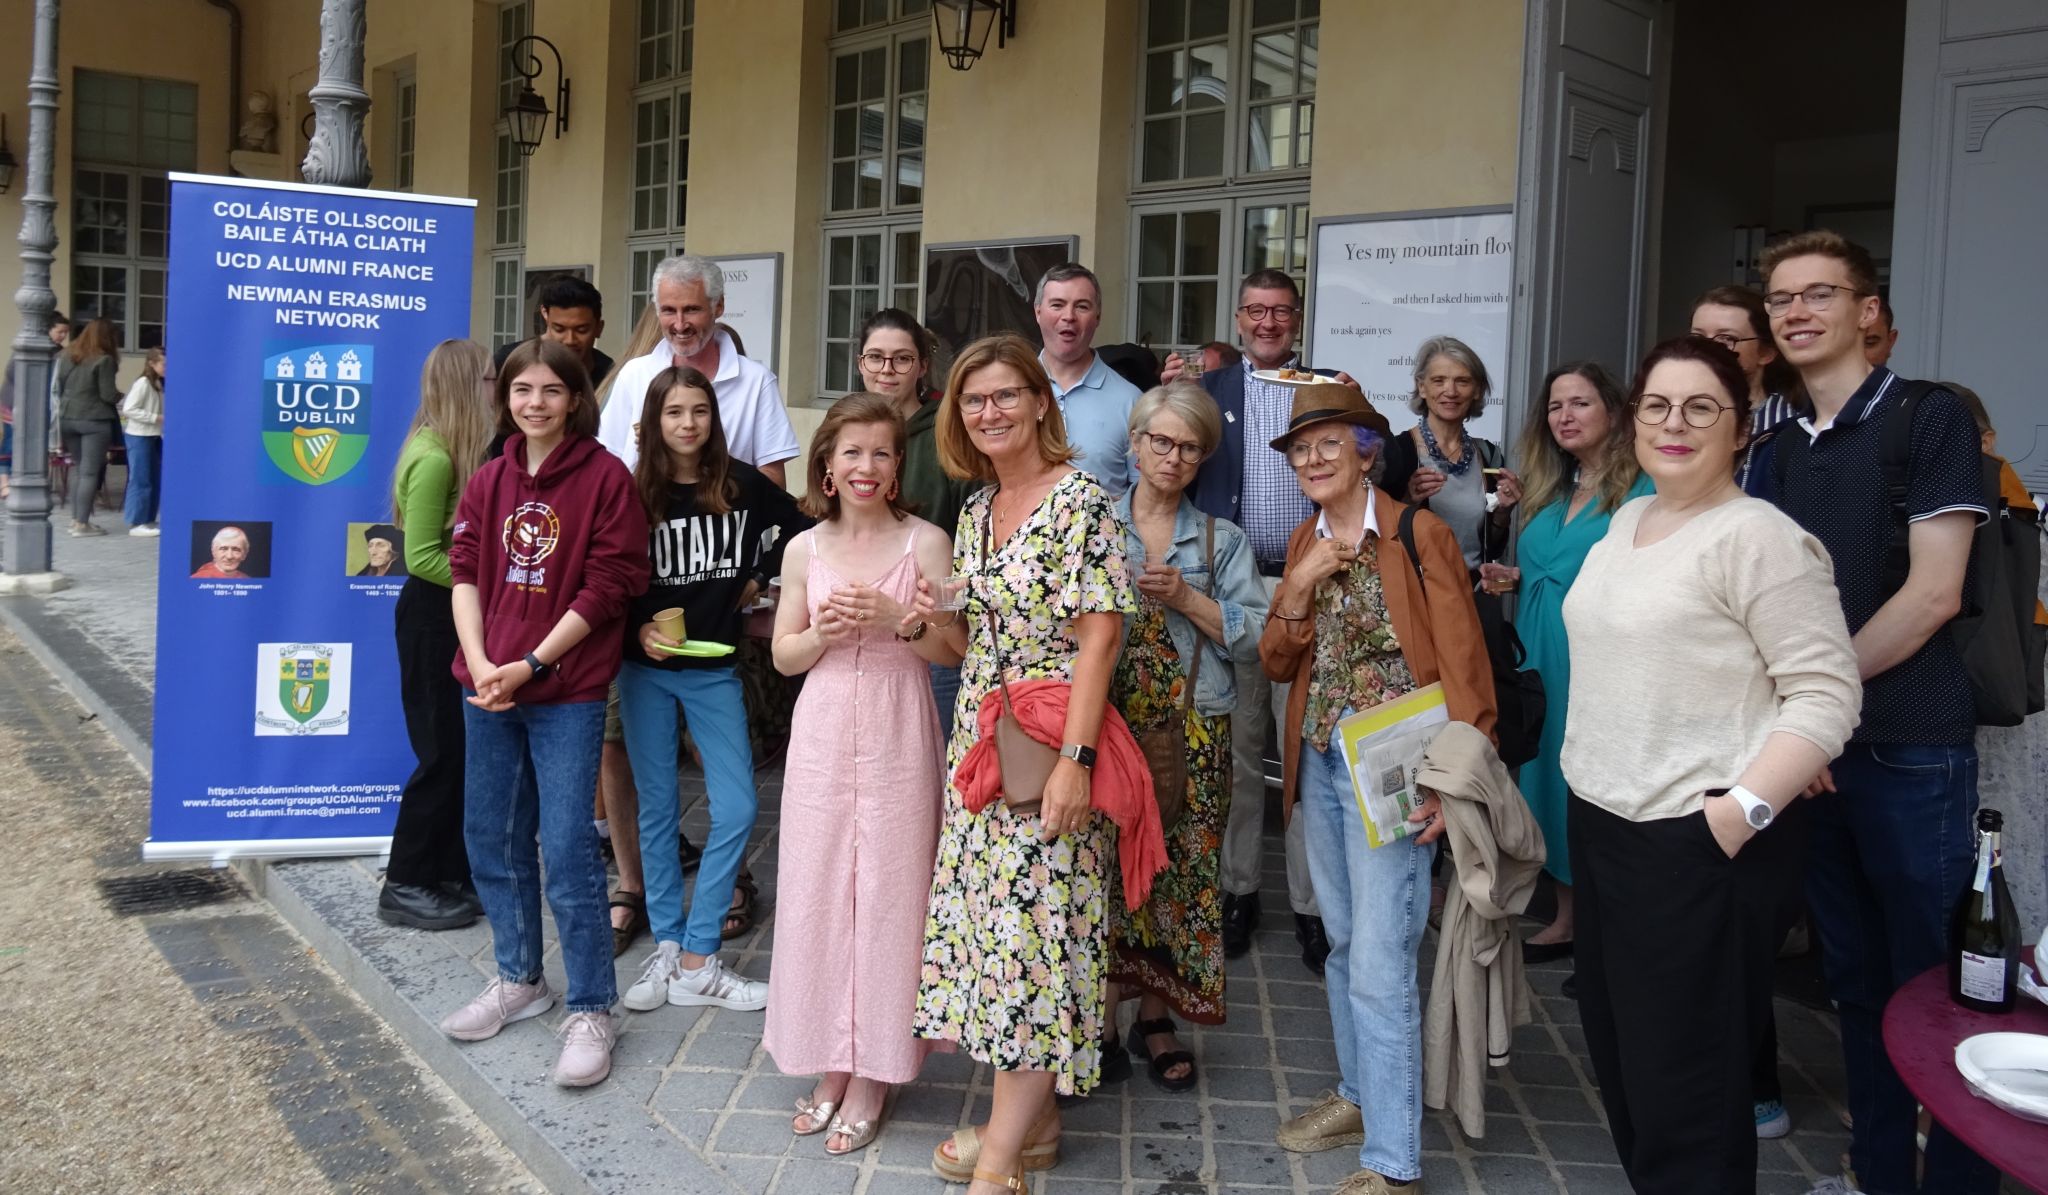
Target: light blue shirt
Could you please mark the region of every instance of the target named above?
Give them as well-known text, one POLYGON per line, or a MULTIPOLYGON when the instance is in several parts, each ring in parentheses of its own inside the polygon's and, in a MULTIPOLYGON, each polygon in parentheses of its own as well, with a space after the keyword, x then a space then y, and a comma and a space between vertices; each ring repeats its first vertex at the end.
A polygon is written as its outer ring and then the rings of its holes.
MULTIPOLYGON (((1067 442, 1078 454, 1075 464, 1095 478, 1113 498, 1122 496, 1130 486, 1132 471, 1129 449, 1130 440, 1129 419, 1133 406, 1142 393, 1132 384, 1113 371, 1096 354, 1087 373, 1073 386, 1063 390, 1056 380, 1051 384, 1065 422, 1067 442)), ((1041 364, 1047 364, 1041 352, 1041 364)))

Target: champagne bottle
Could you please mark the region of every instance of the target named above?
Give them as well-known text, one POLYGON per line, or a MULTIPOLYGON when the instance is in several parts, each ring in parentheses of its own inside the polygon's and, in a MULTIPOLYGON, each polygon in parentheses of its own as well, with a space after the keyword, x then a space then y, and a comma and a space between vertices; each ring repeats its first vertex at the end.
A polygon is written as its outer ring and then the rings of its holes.
POLYGON ((2001 812, 1985 808, 1977 814, 1978 842, 1977 862, 1953 914, 1949 993, 1957 1004, 1979 1012, 2004 1013, 2012 1010, 2017 987, 2017 970, 2022 946, 2017 915, 2002 870, 2000 856, 2001 812))

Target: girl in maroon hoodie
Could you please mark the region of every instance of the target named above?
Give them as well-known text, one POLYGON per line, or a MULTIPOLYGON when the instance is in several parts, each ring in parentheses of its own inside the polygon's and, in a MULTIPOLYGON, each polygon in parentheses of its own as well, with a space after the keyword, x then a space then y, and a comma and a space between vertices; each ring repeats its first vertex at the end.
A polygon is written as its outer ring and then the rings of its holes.
POLYGON ((564 1086, 588 1086, 607 1077, 616 1030, 610 1009, 617 996, 603 866, 589 808, 597 777, 607 688, 619 668, 626 607, 648 583, 647 520, 629 472, 594 439, 599 412, 586 371, 574 353, 548 340, 531 340, 514 349, 500 368, 496 393, 501 428, 511 433, 501 455, 480 467, 463 492, 450 541, 454 617, 461 647, 452 669, 466 691, 465 836, 474 881, 492 930, 499 974, 480 996, 442 1021, 443 1030, 460 1041, 488 1038, 510 1022, 542 1014, 555 1002, 542 972, 540 849, 546 859, 546 894, 556 922, 567 979, 564 1043, 553 1078, 564 1086))

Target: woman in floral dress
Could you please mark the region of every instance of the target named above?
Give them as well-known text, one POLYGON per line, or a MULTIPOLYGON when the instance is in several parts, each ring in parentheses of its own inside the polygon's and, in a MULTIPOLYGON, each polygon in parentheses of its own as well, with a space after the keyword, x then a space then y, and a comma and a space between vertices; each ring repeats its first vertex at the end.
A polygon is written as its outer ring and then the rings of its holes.
POLYGON ((965 611, 937 612, 933 578, 921 582, 916 617, 962 657, 962 680, 948 753, 949 780, 928 914, 915 1032, 949 1042, 996 1069, 990 1122, 980 1130, 964 1129, 934 1151, 934 1168, 945 1178, 970 1183, 970 1195, 1023 1190, 1022 1174, 1055 1163, 1059 1128, 1054 1094, 1084 1094, 1098 1083, 1104 1018, 1109 890, 1117 883, 1116 838, 1107 819, 1089 808, 1090 772, 1125 614, 1133 610, 1123 535, 1110 499, 1094 480, 1072 467, 1060 413, 1033 346, 1012 334, 978 340, 962 352, 950 377, 936 431, 941 461, 948 473, 995 483, 967 500, 955 534, 954 573, 970 577, 965 611), (1012 677, 1071 682, 1062 751, 1037 811, 1019 814, 999 800, 970 814, 950 774, 973 744, 982 697, 998 684, 997 654, 1012 677))
MULTIPOLYGON (((1181 381, 1147 392, 1134 406, 1129 427, 1139 480, 1121 503, 1139 600, 1112 683, 1111 699, 1135 732, 1181 727, 1187 772, 1184 812, 1167 826, 1168 867, 1154 878, 1150 901, 1134 910, 1113 899, 1112 1008, 1119 998, 1141 1000, 1128 1049, 1149 1062, 1152 1081, 1168 1091, 1185 1091, 1196 1084, 1195 1062, 1175 1038, 1172 1013, 1198 1024, 1220 1024, 1225 1018, 1219 851, 1231 793, 1230 712, 1235 703, 1235 662, 1255 662, 1268 604, 1243 532, 1234 523, 1206 518, 1183 493, 1221 437, 1221 414, 1214 400, 1196 383, 1181 381), (1189 707, 1190 672, 1195 690, 1189 707)), ((1105 1071, 1116 1070, 1118 1048, 1110 1044, 1105 1071)))

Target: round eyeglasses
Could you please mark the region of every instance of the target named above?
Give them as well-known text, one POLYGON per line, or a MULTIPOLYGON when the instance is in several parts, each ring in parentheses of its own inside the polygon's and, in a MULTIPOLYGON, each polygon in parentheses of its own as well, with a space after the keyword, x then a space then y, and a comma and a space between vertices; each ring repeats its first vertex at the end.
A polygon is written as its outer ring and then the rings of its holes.
MULTIPOLYGON (((1724 411, 1733 410, 1732 406, 1716 403, 1710 398, 1695 396, 1676 404, 1686 425, 1698 429, 1704 429, 1713 426, 1724 411)), ((1636 402, 1636 418, 1641 423, 1654 426, 1666 423, 1674 405, 1670 400, 1661 396, 1645 396, 1636 402)))

